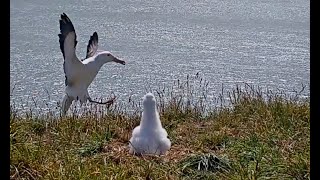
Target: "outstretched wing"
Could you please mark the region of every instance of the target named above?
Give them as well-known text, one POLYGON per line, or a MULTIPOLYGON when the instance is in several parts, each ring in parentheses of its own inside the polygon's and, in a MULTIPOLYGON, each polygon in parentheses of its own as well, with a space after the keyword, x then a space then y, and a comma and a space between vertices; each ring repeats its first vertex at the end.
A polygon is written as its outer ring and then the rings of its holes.
POLYGON ((61 15, 61 19, 59 20, 60 26, 60 34, 58 34, 59 38, 60 48, 64 58, 64 64, 63 64, 65 76, 65 86, 70 85, 71 79, 72 70, 72 66, 73 66, 78 63, 81 63, 76 56, 75 51, 77 43, 76 37, 76 33, 73 25, 71 21, 65 13, 64 13, 62 14, 61 15))
POLYGON ((97 51, 98 47, 98 36, 97 32, 94 32, 92 36, 90 36, 90 39, 87 46, 87 51, 86 58, 92 57, 97 51))
POLYGON ((60 34, 58 35, 59 37, 60 48, 62 53, 65 60, 68 59, 73 58, 71 57, 75 56, 75 50, 77 43, 75 30, 73 25, 71 21, 65 13, 64 13, 62 14, 61 15, 61 19, 59 20, 60 26, 60 34), (67 59, 66 57, 67 55, 67 59))

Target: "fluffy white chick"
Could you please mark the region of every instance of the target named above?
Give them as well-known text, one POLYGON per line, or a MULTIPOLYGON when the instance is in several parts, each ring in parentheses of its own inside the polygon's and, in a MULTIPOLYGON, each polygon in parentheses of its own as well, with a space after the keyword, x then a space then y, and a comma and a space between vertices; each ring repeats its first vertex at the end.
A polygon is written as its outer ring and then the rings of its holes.
POLYGON ((129 153, 134 154, 132 153, 139 154, 149 154, 164 155, 169 150, 171 146, 171 142, 167 137, 167 131, 162 127, 158 112, 156 106, 156 101, 154 95, 151 93, 147 93, 143 98, 143 109, 141 121, 139 126, 138 126, 133 130, 129 145, 130 148, 129 153))

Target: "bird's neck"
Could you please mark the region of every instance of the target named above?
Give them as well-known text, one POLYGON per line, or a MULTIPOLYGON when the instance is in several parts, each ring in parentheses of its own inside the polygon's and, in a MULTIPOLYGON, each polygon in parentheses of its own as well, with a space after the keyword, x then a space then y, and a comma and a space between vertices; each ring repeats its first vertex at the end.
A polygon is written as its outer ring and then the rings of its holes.
POLYGON ((85 82, 86 85, 89 86, 96 76, 103 65, 104 63, 96 59, 88 59, 84 61, 85 66, 87 67, 86 70, 88 72, 82 72, 85 73, 85 78, 83 78, 85 82))
POLYGON ((93 59, 86 64, 91 68, 88 69, 91 69, 91 73, 94 73, 96 75, 99 71, 101 68, 106 62, 105 62, 99 58, 95 58, 93 59))
POLYGON ((159 115, 156 109, 157 108, 153 108, 151 109, 145 110, 142 114, 142 119, 141 124, 142 128, 153 128, 151 129, 161 127, 161 123, 159 117, 159 115))
POLYGON ((94 63, 97 68, 97 70, 101 70, 99 69, 107 62, 101 58, 100 59, 98 55, 98 58, 95 59, 94 63))

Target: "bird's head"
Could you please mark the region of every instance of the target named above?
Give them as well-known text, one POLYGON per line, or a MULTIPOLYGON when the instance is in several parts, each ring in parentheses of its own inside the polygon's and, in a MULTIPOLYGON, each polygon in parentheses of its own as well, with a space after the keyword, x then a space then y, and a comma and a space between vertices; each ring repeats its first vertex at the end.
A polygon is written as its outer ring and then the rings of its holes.
POLYGON ((109 52, 108 51, 104 51, 100 53, 98 54, 100 55, 98 55, 104 63, 110 62, 114 62, 119 63, 124 65, 126 64, 125 61, 119 59, 114 56, 109 52))
POLYGON ((156 101, 154 95, 151 93, 147 93, 143 98, 143 104, 145 109, 148 108, 154 108, 156 105, 156 101))

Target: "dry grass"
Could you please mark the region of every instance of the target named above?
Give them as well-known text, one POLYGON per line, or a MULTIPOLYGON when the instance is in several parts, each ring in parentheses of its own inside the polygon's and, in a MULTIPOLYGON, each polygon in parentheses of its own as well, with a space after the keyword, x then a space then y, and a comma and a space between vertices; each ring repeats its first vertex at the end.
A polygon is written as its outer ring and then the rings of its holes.
POLYGON ((140 116, 139 103, 127 101, 133 113, 126 113, 120 105, 116 104, 109 109, 99 110, 100 114, 91 110, 79 116, 75 114, 65 118, 49 116, 17 115, 13 107, 11 111, 10 126, 10 171, 12 179, 310 179, 310 121, 309 100, 302 100, 296 97, 269 91, 264 92, 258 88, 247 85, 236 87, 234 91, 224 94, 230 99, 230 106, 223 106, 215 107, 208 104, 208 95, 207 82, 196 76, 184 82, 176 82, 171 88, 161 88, 156 92, 162 123, 167 130, 172 143, 172 147, 166 156, 134 156, 129 154, 128 144, 133 128, 139 124, 140 116), (200 91, 195 91, 196 87, 200 87, 200 91))

